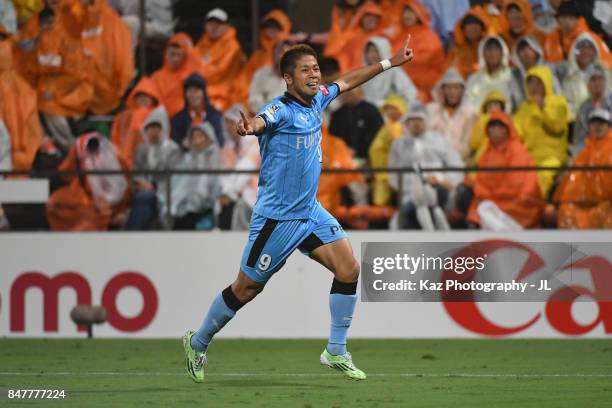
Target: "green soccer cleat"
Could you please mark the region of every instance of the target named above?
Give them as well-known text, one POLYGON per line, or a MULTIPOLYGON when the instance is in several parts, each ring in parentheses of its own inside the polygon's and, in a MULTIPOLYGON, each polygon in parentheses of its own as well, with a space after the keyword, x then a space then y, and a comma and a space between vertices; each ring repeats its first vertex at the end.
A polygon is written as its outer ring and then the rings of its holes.
POLYGON ((182 338, 185 355, 185 365, 187 373, 195 383, 200 383, 204 381, 204 366, 207 362, 206 352, 199 352, 194 350, 191 346, 191 338, 195 332, 190 330, 186 332, 186 333, 182 338))
POLYGON ((362 380, 366 379, 366 374, 362 371, 356 367, 352 361, 352 355, 348 352, 343 355, 332 355, 325 349, 320 357, 320 362, 321 364, 330 368, 334 368, 342 372, 346 376, 350 379, 357 380, 362 380))

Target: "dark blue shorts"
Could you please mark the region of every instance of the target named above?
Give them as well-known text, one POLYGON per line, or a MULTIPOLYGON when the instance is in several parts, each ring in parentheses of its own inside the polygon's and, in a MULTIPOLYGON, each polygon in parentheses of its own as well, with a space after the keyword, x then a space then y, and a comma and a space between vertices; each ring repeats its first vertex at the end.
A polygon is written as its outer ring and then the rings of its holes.
POLYGON ((346 233, 335 218, 319 204, 317 209, 313 211, 314 216, 308 219, 283 221, 270 219, 253 213, 249 228, 249 240, 244 250, 241 262, 241 270, 252 280, 259 283, 266 283, 274 273, 278 271, 285 263, 287 258, 297 249, 307 256, 318 247, 346 237, 346 233))

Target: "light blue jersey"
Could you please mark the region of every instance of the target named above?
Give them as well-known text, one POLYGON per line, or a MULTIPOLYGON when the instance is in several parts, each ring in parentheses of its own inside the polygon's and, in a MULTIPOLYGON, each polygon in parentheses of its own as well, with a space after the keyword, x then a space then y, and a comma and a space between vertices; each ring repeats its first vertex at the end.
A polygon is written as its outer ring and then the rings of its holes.
POLYGON ((319 204, 316 197, 322 162, 321 141, 322 112, 339 93, 339 86, 335 84, 322 86, 313 99, 311 106, 307 106, 288 93, 273 100, 257 115, 265 121, 265 131, 259 136, 260 152, 262 160, 259 179, 258 192, 254 212, 264 217, 277 220, 309 219, 319 204))

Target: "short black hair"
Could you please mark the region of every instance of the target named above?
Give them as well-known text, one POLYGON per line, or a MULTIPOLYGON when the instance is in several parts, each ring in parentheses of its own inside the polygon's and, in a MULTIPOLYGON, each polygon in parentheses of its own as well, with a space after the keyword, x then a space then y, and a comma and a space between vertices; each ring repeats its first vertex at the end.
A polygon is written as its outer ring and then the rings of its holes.
POLYGON ((485 41, 483 49, 486 49, 492 47, 496 47, 501 50, 503 50, 502 44, 501 43, 499 39, 494 37, 490 37, 492 38, 489 38, 485 41))
POLYGON ((522 11, 519 6, 515 3, 511 3, 506 6, 506 12, 509 12, 513 10, 516 11, 522 12, 522 11))
POLYGON ((310 46, 306 44, 298 44, 293 46, 282 55, 280 62, 280 71, 281 75, 287 74, 292 75, 296 65, 296 62, 300 57, 310 55, 317 59, 318 57, 316 51, 310 46))
POLYGON ((38 16, 38 20, 40 23, 45 22, 54 18, 55 17, 55 13, 52 9, 48 8, 45 8, 39 12, 38 16))
POLYGON ((485 26, 484 22, 477 17, 471 14, 468 14, 462 19, 460 25, 462 30, 466 26, 470 24, 476 24, 480 25, 483 31, 486 30, 486 26, 485 26))

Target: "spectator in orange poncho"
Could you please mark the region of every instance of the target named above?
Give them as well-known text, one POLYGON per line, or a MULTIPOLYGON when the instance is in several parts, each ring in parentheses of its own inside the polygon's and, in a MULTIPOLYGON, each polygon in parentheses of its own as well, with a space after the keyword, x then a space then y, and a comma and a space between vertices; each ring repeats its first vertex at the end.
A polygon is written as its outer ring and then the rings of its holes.
POLYGON ((151 112, 159 103, 160 98, 159 93, 153 81, 149 77, 144 77, 138 83, 131 92, 126 103, 126 109, 115 116, 112 127, 111 134, 111 140, 126 163, 131 170, 135 152, 139 144, 142 143, 142 130, 144 122, 151 112))
POLYGON ((359 9, 356 14, 349 29, 353 32, 351 39, 347 41, 337 57, 342 72, 358 68, 363 65, 363 51, 370 37, 382 35, 384 27, 383 22, 383 13, 380 7, 371 1, 366 1, 359 9))
POLYGON ((50 9, 43 9, 38 15, 40 34, 33 51, 34 57, 32 69, 34 84, 38 94, 38 104, 45 130, 56 146, 66 155, 75 138, 68 122, 69 118, 76 118, 84 115, 94 95, 94 88, 90 82, 85 56, 80 42, 67 35, 62 26, 55 21, 54 12, 50 9))
POLYGON ((503 14, 505 19, 504 30, 501 34, 509 49, 513 49, 515 44, 521 37, 528 36, 535 38, 540 44, 544 41, 545 33, 538 29, 534 24, 533 15, 530 4, 525 0, 506 0, 504 7, 503 14))
MULTIPOLYGON (((350 223, 355 216, 342 200, 342 190, 346 188, 349 190, 351 198, 355 200, 357 204, 366 204, 366 199, 367 189, 362 176, 358 173, 338 173, 334 174, 322 174, 320 178, 317 198, 321 204, 340 220, 350 223)), ((322 169, 355 169, 356 167, 353 162, 351 152, 344 140, 330 134, 326 126, 323 126, 322 131, 321 149, 322 151, 322 169)), ((360 206, 359 214, 367 214, 363 206, 360 206)))
MULTIPOLYGON (((580 12, 576 5, 571 1, 562 2, 557 11, 557 18, 559 25, 557 29, 546 36, 544 44, 545 59, 550 63, 558 63, 568 59, 573 44, 580 34, 590 31, 584 18, 580 16, 580 12)), ((595 33, 591 33, 598 45, 600 50, 604 50, 601 56, 602 61, 608 66, 612 66, 612 57, 605 43, 595 33)))
POLYGON ((431 91, 442 74, 444 66, 444 51, 439 36, 429 28, 431 24, 431 16, 427 9, 417 0, 402 0, 403 8, 400 9, 401 22, 397 25, 392 38, 392 48, 394 52, 404 47, 407 37, 412 36, 410 45, 414 52, 416 57, 410 64, 406 64, 402 67, 418 89, 421 102, 425 103, 431 101, 431 91))
POLYGON ((260 47, 252 53, 242 71, 234 89, 235 97, 234 102, 248 106, 248 93, 253 76, 258 69, 273 63, 273 56, 275 48, 279 42, 288 38, 291 30, 291 22, 288 16, 281 10, 276 9, 271 11, 263 17, 260 27, 259 39, 260 47))
MULTIPOLYGON (((128 188, 128 179, 123 175, 79 175, 70 177, 69 184, 55 191, 51 196, 47 204, 47 216, 50 228, 54 231, 100 231, 108 229, 115 215, 127 206, 128 188)), ((125 165, 111 143, 103 135, 93 132, 80 136, 59 168, 60 171, 77 170, 120 170, 125 169, 125 165)))
POLYGON ((446 59, 446 67, 454 66, 465 79, 478 70, 479 66, 479 59, 478 46, 481 40, 487 35, 491 35, 495 34, 488 16, 481 7, 477 6, 470 9, 462 19, 457 23, 453 34, 454 42, 449 49, 446 59))
MULTIPOLYGON (((511 225, 518 224, 517 228, 534 228, 538 226, 544 205, 538 182, 537 172, 478 172, 473 183, 474 196, 468 214, 468 221, 483 226, 481 215, 486 207, 495 211, 487 211, 488 216, 495 214, 511 225)), ((524 167, 536 166, 527 150, 522 144, 509 116, 502 112, 491 113, 487 127, 488 147, 477 163, 479 167, 524 167)), ((490 222, 487 218, 485 227, 495 228, 496 222, 490 222)))
POLYGON ((17 72, 13 67, 12 48, 11 41, 0 41, 0 117, 4 122, 10 136, 11 146, 11 157, 13 170, 30 170, 36 153, 41 144, 42 132, 39 120, 36 93, 30 86, 17 72))
POLYGON ((337 59, 342 50, 347 42, 351 40, 354 34, 354 30, 348 29, 352 27, 352 22, 363 0, 342 0, 332 6, 331 21, 331 25, 323 53, 325 57, 337 59))
POLYGON ((81 0, 81 9, 72 23, 80 28, 80 34, 85 53, 89 60, 88 64, 91 68, 91 80, 94 87, 94 96, 89 108, 94 114, 99 115, 107 114, 117 108, 123 95, 134 76, 134 63, 131 34, 130 30, 115 11, 107 4, 106 0, 81 0))
MULTIPOLYGON (((35 86, 35 72, 36 58, 34 50, 41 34, 41 28, 37 17, 42 9, 42 7, 27 20, 27 22, 15 36, 15 67, 26 80, 33 86, 35 86)), ((62 29, 64 33, 70 35, 75 42, 80 41, 80 29, 73 24, 65 23, 72 21, 69 16, 77 11, 79 5, 77 0, 46 0, 43 7, 54 12, 54 25, 62 29)))
POLYGON ((201 73, 202 69, 201 62, 190 38, 187 34, 182 32, 176 34, 170 38, 166 47, 163 66, 152 75, 151 77, 159 93, 161 103, 165 106, 169 117, 171 117, 184 108, 184 104, 183 81, 193 73, 201 73))
MULTIPOLYGON (((555 201, 561 202, 558 214, 558 227, 563 228, 592 229, 597 228, 612 228, 612 171, 578 171, 569 173, 565 176, 555 195, 555 201)), ((586 140, 585 147, 578 155, 573 164, 579 166, 612 166, 612 121, 610 112, 605 109, 597 108, 589 116, 589 134, 586 140)))
POLYGON ((208 85, 208 92, 212 105, 222 112, 231 106, 233 86, 240 73, 242 65, 246 60, 236 36, 236 29, 228 23, 228 16, 224 10, 217 8, 206 13, 205 32, 196 47, 200 54, 203 66, 202 73, 208 85))

